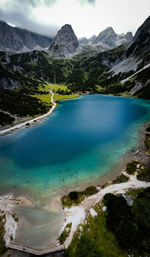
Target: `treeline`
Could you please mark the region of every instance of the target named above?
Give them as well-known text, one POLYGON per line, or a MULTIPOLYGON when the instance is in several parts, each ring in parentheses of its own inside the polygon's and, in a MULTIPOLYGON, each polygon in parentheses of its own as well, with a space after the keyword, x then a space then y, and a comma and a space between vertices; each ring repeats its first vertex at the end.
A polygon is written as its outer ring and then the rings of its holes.
POLYGON ((123 196, 117 196, 110 194, 106 194, 104 197, 104 202, 107 207, 107 217, 106 215, 107 228, 112 231, 115 235, 121 248, 123 249, 133 256, 150 256, 150 187, 139 193, 135 199, 132 206, 129 206, 127 202, 123 196))
MULTIPOLYGON (((30 87, 37 82, 32 79, 41 81, 41 83, 49 82, 54 83, 62 83, 68 85, 69 90, 73 93, 80 92, 84 92, 88 91, 92 93, 110 93, 117 94, 130 91, 130 90, 137 82, 133 79, 121 84, 120 81, 126 78, 134 73, 134 70, 127 73, 120 73, 113 76, 113 74, 109 72, 111 66, 124 59, 126 50, 124 45, 109 51, 98 53, 93 53, 93 55, 85 54, 76 55, 73 59, 55 59, 51 57, 45 52, 40 51, 36 51, 25 53, 19 54, 9 55, 10 62, 6 63, 6 58, 3 53, 0 52, 0 59, 5 62, 5 70, 3 66, 2 75, 3 77, 5 73, 7 77, 7 68, 8 72, 13 70, 15 74, 11 74, 15 79, 17 75, 18 80, 23 87, 30 87), (102 86, 100 91, 97 86, 102 86)), ((143 84, 149 79, 149 69, 145 70, 135 76, 137 80, 143 84)), ((140 97, 150 98, 150 89, 149 85, 139 91, 137 95, 140 97)), ((145 56, 143 63, 137 68, 141 68, 144 64, 145 66, 149 60, 145 56)))
POLYGON ((22 74, 26 74, 27 76, 31 78, 40 80, 43 82, 47 81, 53 83, 62 83, 66 82, 67 78, 71 71, 73 65, 71 60, 65 59, 53 59, 55 58, 49 56, 46 52, 40 51, 31 51, 33 52, 29 52, 20 54, 15 54, 10 56, 10 62, 4 66, 8 68, 14 69, 14 65, 21 68, 20 71, 22 74))
POLYGON ((5 114, 7 113, 0 112, 0 125, 4 126, 4 125, 8 124, 12 124, 15 119, 16 118, 9 116, 11 115, 5 114))
POLYGON ((27 115, 33 116, 35 115, 42 114, 46 113, 49 109, 49 106, 48 106, 43 103, 38 99, 29 95, 27 91, 16 89, 18 90, 5 90, 1 88, 0 89, 0 109, 10 112, 11 114, 15 114, 21 116, 19 117, 24 117, 27 115))
POLYGON ((97 215, 93 218, 89 216, 87 220, 87 224, 83 225, 81 229, 77 231, 69 247, 65 252, 65 257, 125 257, 129 256, 136 257, 146 257, 150 256, 150 192, 150 188, 137 191, 137 195, 134 197, 133 204, 129 205, 126 199, 121 195, 106 194, 103 199, 104 204, 107 208, 106 212, 102 211, 101 207, 97 207, 97 215))
MULTIPOLYGON (((38 79, 44 82, 47 81, 53 83, 63 83, 69 85, 70 90, 73 92, 81 91, 82 92, 88 91, 95 92, 96 90, 96 85, 101 85, 103 80, 102 76, 104 73, 108 77, 107 71, 109 70, 109 66, 114 62, 116 62, 118 58, 123 58, 125 50, 124 46, 119 48, 115 49, 105 52, 100 53, 96 53, 91 56, 83 54, 76 56, 72 59, 55 59, 44 52, 32 51, 34 52, 20 54, 16 54, 9 56, 10 62, 4 66, 12 70, 17 67, 18 67, 20 73, 25 74, 31 78, 38 79)), ((4 56, 0 57, 4 59, 4 56)), ((115 80, 116 83, 116 77, 115 80)))

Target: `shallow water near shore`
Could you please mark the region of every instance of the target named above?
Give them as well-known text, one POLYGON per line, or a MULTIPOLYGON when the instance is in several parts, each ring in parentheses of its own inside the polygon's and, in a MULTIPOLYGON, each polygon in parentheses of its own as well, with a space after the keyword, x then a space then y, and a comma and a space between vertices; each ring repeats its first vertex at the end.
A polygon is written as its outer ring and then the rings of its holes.
POLYGON ((81 185, 91 183, 102 176, 107 175, 111 168, 123 159, 126 153, 134 147, 138 146, 138 138, 141 128, 150 118, 150 102, 138 99, 100 95, 88 95, 73 100, 61 101, 60 104, 53 114, 40 124, 27 129, 23 129, 11 135, 0 137, 0 194, 13 193, 17 195, 22 194, 32 197, 36 207, 26 210, 17 208, 16 212, 24 217, 23 227, 23 234, 20 229, 16 238, 17 243, 23 244, 35 248, 43 248, 48 244, 47 237, 49 241, 53 242, 60 229, 63 222, 63 215, 59 209, 58 204, 51 200, 57 195, 72 188, 79 188, 81 185), (50 220, 49 229, 44 229, 45 224, 43 220, 50 220), (30 227, 30 241, 27 236, 28 224, 30 227), (35 231, 38 226, 37 233, 41 232, 40 241, 35 231), (34 216, 36 217, 35 222, 31 222, 34 216), (45 206, 49 206, 44 210, 45 206), (58 218, 59 222, 55 222, 58 218))
POLYGON ((16 236, 15 241, 16 244, 21 244, 24 246, 28 246, 32 248, 41 250, 48 249, 55 246, 61 226, 64 221, 62 213, 49 211, 39 208, 34 208, 16 207, 14 211, 19 218, 19 219, 22 224, 16 236))

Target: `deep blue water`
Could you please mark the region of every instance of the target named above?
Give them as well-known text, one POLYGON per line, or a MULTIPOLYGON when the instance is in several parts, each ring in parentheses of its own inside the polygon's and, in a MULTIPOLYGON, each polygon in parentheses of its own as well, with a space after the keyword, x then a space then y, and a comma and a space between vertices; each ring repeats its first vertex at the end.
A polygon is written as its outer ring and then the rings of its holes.
POLYGON ((89 95, 73 100, 61 101, 59 106, 50 117, 40 124, 27 129, 23 129, 11 135, 8 135, 0 138, 0 187, 2 192, 10 192, 36 194, 38 193, 38 197, 42 197, 57 191, 63 187, 72 185, 76 182, 90 181, 109 171, 111 167, 123 158, 124 154, 137 144, 138 135, 143 124, 150 119, 150 106, 148 101, 134 99, 130 98, 101 95, 89 95))

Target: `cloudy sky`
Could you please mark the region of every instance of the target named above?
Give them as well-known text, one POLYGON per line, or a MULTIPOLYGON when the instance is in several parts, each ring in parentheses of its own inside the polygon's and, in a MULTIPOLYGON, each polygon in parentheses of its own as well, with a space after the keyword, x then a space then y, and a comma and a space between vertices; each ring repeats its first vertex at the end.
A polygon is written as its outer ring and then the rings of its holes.
POLYGON ((117 33, 126 33, 127 31, 131 31, 135 33, 137 29, 144 21, 150 14, 150 0, 0 0, 0 20, 4 20, 10 24, 49 36, 54 36, 57 32, 60 27, 67 23, 71 24, 78 38, 86 36, 86 37, 90 37, 95 34, 96 35, 107 27, 112 26, 117 33))

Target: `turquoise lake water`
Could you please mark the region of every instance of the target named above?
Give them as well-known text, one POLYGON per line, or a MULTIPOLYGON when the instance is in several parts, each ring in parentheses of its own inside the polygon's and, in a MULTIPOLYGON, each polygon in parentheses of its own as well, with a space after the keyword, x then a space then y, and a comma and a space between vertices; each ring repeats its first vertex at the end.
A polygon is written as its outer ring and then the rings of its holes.
POLYGON ((23 129, 13 134, 1 137, 0 140, 0 187, 2 192, 27 192, 32 195, 40 194, 44 196, 50 193, 56 192, 60 188, 75 183, 93 179, 108 171, 118 160, 124 154, 137 142, 136 139, 141 127, 150 117, 150 106, 148 101, 134 99, 130 98, 101 95, 89 95, 73 100, 61 101, 59 106, 52 115, 39 125, 27 129, 23 129))
MULTIPOLYGON (((137 146, 138 138, 140 130, 144 123, 150 120, 150 102, 138 99, 100 95, 88 95, 72 100, 61 101, 58 107, 53 114, 40 124, 29 128, 20 130, 13 134, 0 137, 0 194, 11 192, 18 194, 27 194, 33 197, 37 201, 56 194, 60 191, 67 187, 72 187, 79 184, 91 182, 103 175, 108 173, 111 168, 120 161, 131 148, 137 146)), ((29 213, 35 215, 35 211, 30 210, 29 213)), ((40 210, 40 215, 46 215, 40 210)), ((31 246, 36 245, 36 240, 31 246)), ((54 214, 51 220, 55 220, 54 214)), ((20 210, 21 214, 24 211, 20 210)))

